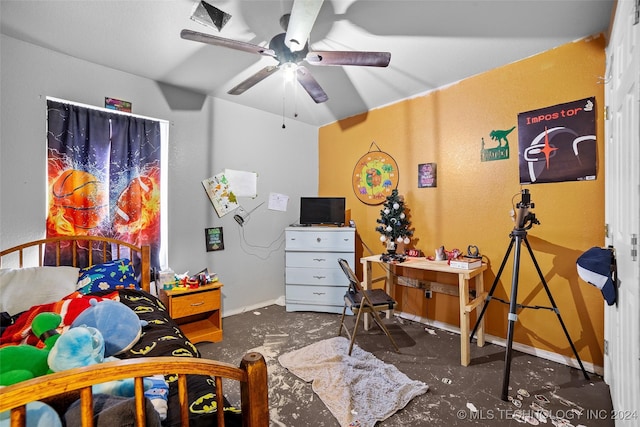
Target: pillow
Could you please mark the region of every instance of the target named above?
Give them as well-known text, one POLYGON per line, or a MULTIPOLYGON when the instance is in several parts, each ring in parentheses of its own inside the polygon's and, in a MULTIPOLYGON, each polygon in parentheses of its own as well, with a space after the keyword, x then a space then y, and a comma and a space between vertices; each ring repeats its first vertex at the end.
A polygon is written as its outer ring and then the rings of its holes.
POLYGON ((30 307, 56 301, 75 291, 80 268, 64 266, 55 267, 51 266, 46 267, 32 267, 13 269, 0 269, 0 311, 4 311, 14 315, 29 309, 30 307))
POLYGON ((135 274, 131 261, 126 258, 120 259, 80 269, 79 276, 77 280, 77 290, 83 294, 113 289, 140 289, 135 274))

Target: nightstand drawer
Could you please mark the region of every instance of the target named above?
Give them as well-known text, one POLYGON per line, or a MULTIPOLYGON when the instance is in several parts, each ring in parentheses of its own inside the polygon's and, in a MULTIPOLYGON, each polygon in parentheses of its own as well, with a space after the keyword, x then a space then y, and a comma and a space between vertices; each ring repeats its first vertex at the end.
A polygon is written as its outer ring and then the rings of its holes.
POLYGON ((191 293, 184 295, 174 295, 171 300, 171 316, 176 319, 215 310, 219 310, 220 306, 220 290, 216 289, 217 290, 203 292, 191 293))

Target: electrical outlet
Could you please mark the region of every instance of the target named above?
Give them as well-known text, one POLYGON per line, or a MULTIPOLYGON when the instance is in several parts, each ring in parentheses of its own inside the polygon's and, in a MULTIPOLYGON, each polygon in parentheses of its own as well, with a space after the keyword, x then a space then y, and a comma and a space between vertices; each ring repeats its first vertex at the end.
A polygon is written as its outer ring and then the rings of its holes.
POLYGON ((432 298, 432 291, 430 290, 425 290, 424 292, 425 298, 429 299, 432 298))

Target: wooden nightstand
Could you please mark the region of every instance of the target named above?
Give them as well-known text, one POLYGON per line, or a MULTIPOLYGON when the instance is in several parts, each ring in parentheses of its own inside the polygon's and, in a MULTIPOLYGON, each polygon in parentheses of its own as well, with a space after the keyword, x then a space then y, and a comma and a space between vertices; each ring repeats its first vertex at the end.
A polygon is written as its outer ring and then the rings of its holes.
POLYGON ((159 298, 166 306, 172 318, 179 324, 181 329, 188 339, 194 343, 205 341, 217 342, 222 340, 223 336, 221 309, 221 290, 222 284, 218 282, 192 289, 180 290, 175 289, 169 290, 159 289, 159 298))

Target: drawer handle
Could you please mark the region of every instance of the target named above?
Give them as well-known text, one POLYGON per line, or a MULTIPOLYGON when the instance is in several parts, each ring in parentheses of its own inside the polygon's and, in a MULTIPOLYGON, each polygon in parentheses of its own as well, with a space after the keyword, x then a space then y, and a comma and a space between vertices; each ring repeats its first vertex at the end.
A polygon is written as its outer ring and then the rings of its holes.
POLYGON ((313 292, 314 295, 318 295, 319 296, 324 295, 327 293, 321 292, 313 292))
POLYGON ((200 302, 196 303, 192 303, 191 305, 192 307, 199 306, 203 305, 205 303, 203 302, 200 302))
POLYGON ((326 259, 318 258, 314 258, 313 260, 315 261, 322 262, 326 261, 326 259))
POLYGON ((317 279, 322 279, 326 278, 326 276, 312 276, 317 279))
POLYGON ((317 239, 318 244, 320 242, 321 242, 322 239, 319 237, 317 239))

